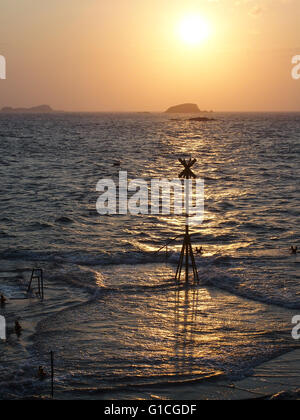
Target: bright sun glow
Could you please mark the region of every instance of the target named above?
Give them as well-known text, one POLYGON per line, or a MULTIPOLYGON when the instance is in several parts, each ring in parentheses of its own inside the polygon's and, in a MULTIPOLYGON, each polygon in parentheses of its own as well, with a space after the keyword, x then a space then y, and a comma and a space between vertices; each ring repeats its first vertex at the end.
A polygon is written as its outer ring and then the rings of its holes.
POLYGON ((181 22, 179 28, 179 34, 181 39, 186 43, 192 45, 196 45, 201 43, 207 39, 210 36, 211 30, 209 23, 200 16, 195 15, 191 15, 184 18, 181 22))

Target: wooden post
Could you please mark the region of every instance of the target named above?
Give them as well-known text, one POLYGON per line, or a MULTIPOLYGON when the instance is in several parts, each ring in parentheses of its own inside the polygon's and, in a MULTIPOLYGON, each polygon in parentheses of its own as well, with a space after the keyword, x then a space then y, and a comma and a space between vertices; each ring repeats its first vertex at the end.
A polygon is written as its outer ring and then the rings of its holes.
POLYGON ((41 296, 41 281, 40 276, 37 277, 38 283, 38 292, 40 298, 41 296))
POLYGON ((27 293, 29 293, 31 288, 31 286, 33 279, 34 273, 34 269, 32 269, 32 271, 30 281, 27 289, 27 293))
MULTIPOLYGON (((191 238, 189 232, 189 226, 188 222, 189 214, 188 210, 189 208, 189 185, 187 181, 186 186, 186 200, 185 204, 186 210, 186 218, 185 233, 184 237, 183 244, 177 268, 175 278, 176 281, 180 282, 182 268, 184 261, 185 256, 185 282, 187 286, 189 283, 189 258, 191 260, 193 271, 194 283, 199 282, 199 278, 192 247, 191 242, 191 238)), ((195 159, 187 161, 184 159, 179 159, 180 163, 186 168, 179 174, 179 178, 182 178, 188 180, 192 178, 196 178, 196 175, 192 172, 191 168, 197 160, 195 159)))
POLYGON ((50 352, 51 364, 51 397, 53 400, 54 396, 54 352, 52 351, 50 352))
POLYGON ((185 265, 186 263, 185 272, 186 270, 185 279, 185 283, 188 284, 189 280, 189 245, 188 241, 189 237, 188 231, 188 227, 186 224, 185 246, 186 248, 186 258, 185 265))
POLYGON ((43 275, 43 271, 41 268, 41 299, 44 300, 44 280, 43 275))
POLYGON ((32 284, 36 279, 37 281, 38 293, 37 293, 41 300, 44 300, 44 285, 43 270, 39 268, 33 268, 32 271, 30 281, 27 290, 27 294, 30 292, 32 284))

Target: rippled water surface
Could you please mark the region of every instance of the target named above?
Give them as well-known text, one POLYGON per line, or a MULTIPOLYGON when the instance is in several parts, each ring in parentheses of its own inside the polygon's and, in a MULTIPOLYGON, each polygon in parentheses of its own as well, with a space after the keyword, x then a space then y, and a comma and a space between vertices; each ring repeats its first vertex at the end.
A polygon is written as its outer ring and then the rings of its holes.
POLYGON ((47 364, 50 348, 56 351, 58 375, 57 386, 61 396, 93 394, 121 390, 129 384, 138 388, 147 384, 178 383, 217 374, 237 377, 250 371, 254 365, 296 345, 290 336, 291 318, 300 308, 299 256, 290 255, 289 246, 299 244, 299 208, 300 114, 214 114, 215 121, 205 123, 191 122, 160 114, 87 114, 15 115, 1 114, 0 119, 0 177, 1 181, 0 248, 1 271, 0 290, 12 300, 0 311, 8 318, 9 336, 6 343, 0 343, 1 371, 6 383, 1 392, 6 396, 38 395, 48 388, 47 380, 41 384, 32 379, 32 365, 47 364), (175 285, 173 279, 182 238, 178 238, 169 245, 167 260, 165 253, 155 253, 165 242, 180 235, 184 228, 184 218, 172 215, 98 216, 95 206, 99 193, 95 192, 98 180, 111 177, 117 182, 120 169, 128 172, 129 179, 175 178, 180 170, 179 157, 196 157, 195 173, 205 181, 205 218, 203 224, 192 228, 194 244, 203 246, 204 254, 196 257, 201 283, 199 287, 186 290, 175 285), (45 268, 46 300, 42 304, 35 299, 23 300, 25 287, 33 266, 45 268), (13 321, 18 315, 27 328, 18 340, 11 331, 13 321))

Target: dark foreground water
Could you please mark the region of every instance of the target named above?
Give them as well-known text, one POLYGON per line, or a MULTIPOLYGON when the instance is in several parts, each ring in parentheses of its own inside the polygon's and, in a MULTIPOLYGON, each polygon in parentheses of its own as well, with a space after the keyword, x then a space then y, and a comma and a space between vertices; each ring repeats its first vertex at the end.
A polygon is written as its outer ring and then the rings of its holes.
POLYGON ((1 181, 0 224, 0 291, 11 299, 0 312, 7 317, 8 337, 6 342, 0 342, 0 398, 47 395, 49 387, 48 379, 41 383, 33 377, 39 364, 49 365, 49 350, 55 350, 57 397, 113 396, 128 389, 143 390, 147 387, 182 383, 220 373, 234 379, 249 374, 254 366, 298 345, 291 337, 291 317, 300 311, 300 285, 299 256, 289 255, 289 246, 299 244, 300 229, 299 210, 300 114, 215 114, 216 121, 204 123, 179 121, 162 114, 93 114, 11 115, 1 114, 0 119, 0 177, 1 181), (127 170, 129 179, 175 178, 180 170, 177 158, 191 155, 199 160, 194 171, 205 180, 205 219, 202 225, 192 228, 194 244, 203 246, 204 253, 197 261, 201 285, 187 290, 175 285, 173 279, 182 238, 178 238, 169 245, 169 257, 153 253, 168 240, 182 234, 184 227, 184 218, 171 215, 99 216, 95 208, 97 199, 96 184, 102 178, 118 178, 119 170, 127 170), (23 299, 32 267, 42 267, 45 273, 46 299, 43 304, 36 299, 23 299), (26 330, 18 339, 13 332, 13 321, 19 317, 26 330))

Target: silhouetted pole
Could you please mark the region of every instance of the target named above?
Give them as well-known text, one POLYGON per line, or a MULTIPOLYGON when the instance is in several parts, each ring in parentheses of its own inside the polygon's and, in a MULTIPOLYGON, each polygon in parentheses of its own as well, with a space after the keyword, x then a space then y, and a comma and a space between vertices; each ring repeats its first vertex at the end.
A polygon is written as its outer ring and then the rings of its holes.
MULTIPOLYGON (((186 286, 189 282, 189 257, 191 260, 193 271, 194 282, 199 282, 198 272, 197 269, 193 252, 191 242, 189 231, 189 184, 187 181, 186 186, 186 198, 185 202, 186 212, 186 216, 185 233, 179 261, 176 272, 175 279, 176 281, 180 282, 182 268, 184 261, 185 256, 185 280, 186 286)), ((182 178, 188 180, 192 178, 196 179, 196 176, 190 168, 196 163, 196 159, 190 159, 187 161, 184 159, 179 159, 179 162, 184 166, 184 170, 179 174, 179 178, 182 178)))
MULTIPOLYGON (((189 240, 188 242, 189 234, 189 229, 187 222, 188 223, 186 220, 186 225, 185 227, 186 231, 185 235, 186 241, 185 239, 186 245, 186 257, 185 261, 186 267, 186 273, 185 280, 186 284, 188 283, 189 275, 189 240)), ((187 212, 186 218, 188 218, 188 214, 187 212)), ((187 208, 189 207, 186 207, 186 212, 188 211, 187 208)), ((187 204, 188 206, 188 203, 187 204)))
POLYGON ((33 268, 32 271, 30 281, 27 290, 27 294, 31 291, 31 287, 34 280, 37 280, 38 292, 39 293, 37 293, 41 300, 44 300, 44 283, 43 270, 39 268, 33 268))
POLYGON ((54 396, 54 355, 53 351, 50 352, 51 364, 51 397, 53 400, 54 396))
POLYGON ((43 270, 41 270, 41 299, 44 300, 44 283, 43 270))

